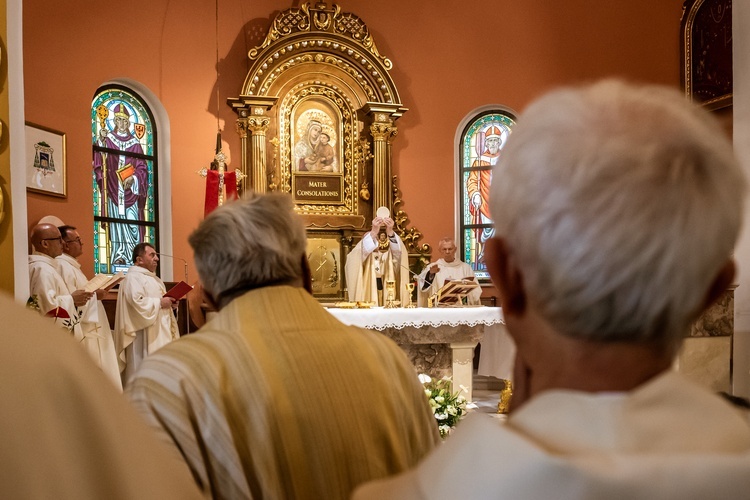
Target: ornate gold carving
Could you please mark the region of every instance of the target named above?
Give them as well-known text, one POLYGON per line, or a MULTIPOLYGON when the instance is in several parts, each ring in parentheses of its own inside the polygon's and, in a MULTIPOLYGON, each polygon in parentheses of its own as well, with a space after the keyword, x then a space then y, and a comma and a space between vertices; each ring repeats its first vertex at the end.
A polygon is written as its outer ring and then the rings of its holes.
POLYGON ((254 134, 259 134, 264 135, 268 128, 270 121, 270 117, 264 116, 254 116, 247 119, 247 128, 254 134))
POLYGON ((368 181, 364 180, 361 185, 360 191, 359 192, 360 198, 364 201, 369 201, 371 196, 370 194, 368 181))
POLYGON ((277 191, 278 187, 278 180, 277 171, 278 165, 277 161, 279 145, 280 143, 279 139, 276 137, 268 141, 273 145, 273 156, 271 170, 267 173, 268 177, 268 191, 277 191))
POLYGON ((501 414, 505 414, 509 413, 512 398, 513 390, 512 381, 503 378, 504 386, 500 393, 500 398, 498 404, 498 408, 497 413, 501 414))
POLYGON ((250 59, 256 59, 262 50, 270 46, 276 41, 299 32, 312 32, 317 31, 337 34, 350 39, 367 51, 384 65, 385 69, 392 70, 392 62, 380 54, 373 40, 365 23, 357 16, 351 13, 341 13, 339 5, 333 4, 330 9, 325 2, 319 2, 311 7, 309 3, 305 3, 299 8, 290 8, 278 14, 274 21, 264 42, 258 47, 251 49, 248 54, 250 59))
MULTIPOLYGON (((342 13, 336 4, 329 8, 323 1, 311 6, 307 2, 300 8, 291 8, 277 15, 263 43, 249 51, 248 56, 254 61, 243 86, 243 93, 249 95, 271 95, 271 87, 285 71, 306 64, 322 64, 334 66, 354 78, 362 90, 368 94, 367 101, 392 103, 400 101, 395 86, 388 72, 392 67, 391 61, 379 53, 365 23, 353 13, 342 13), (300 40, 300 37, 312 38, 300 40)), ((312 72, 322 72, 316 68, 312 72)))
POLYGON ((374 140, 378 141, 390 141, 397 133, 397 128, 390 123, 385 123, 377 122, 370 125, 370 130, 374 140))
POLYGON ((236 119, 235 128, 242 141, 247 138, 247 120, 243 118, 236 119))
MULTIPOLYGON (((251 93, 259 86, 258 94, 264 95, 268 93, 270 88, 277 79, 286 71, 298 65, 313 62, 334 66, 344 71, 356 80, 369 99, 374 101, 379 99, 374 88, 370 84, 367 77, 364 73, 340 58, 334 56, 319 53, 315 54, 307 54, 300 56, 292 57, 278 64, 276 68, 267 75, 260 86, 258 84, 260 77, 256 76, 248 89, 251 93)), ((387 102, 392 102, 391 94, 386 91, 387 102)), ((378 76, 376 79, 379 85, 383 85, 382 77, 378 76)), ((256 72, 259 76, 264 74, 263 67, 256 72)), ((339 47, 342 51, 346 50, 346 46, 340 45, 339 47)), ((323 46, 336 45, 329 42, 323 46)), ((359 56, 355 52, 352 57, 359 56)), ((297 43, 295 46, 303 44, 297 43)))
POLYGON ((393 208, 392 211, 392 217, 394 221, 394 230, 399 234, 409 253, 414 253, 427 254, 431 253, 431 246, 428 244, 419 245, 419 240, 424 236, 416 227, 407 228, 408 215, 402 210, 396 208, 402 204, 401 193, 397 185, 397 177, 395 174, 392 178, 393 208))

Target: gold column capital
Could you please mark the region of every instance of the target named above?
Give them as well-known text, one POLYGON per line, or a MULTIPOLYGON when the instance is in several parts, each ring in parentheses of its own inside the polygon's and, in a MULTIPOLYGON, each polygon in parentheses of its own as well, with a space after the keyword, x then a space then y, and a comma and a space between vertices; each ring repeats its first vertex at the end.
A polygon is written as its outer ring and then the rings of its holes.
POLYGON ((370 131, 375 141, 386 141, 390 142, 397 135, 398 129, 390 122, 375 122, 370 125, 370 131))
POLYGON ((260 116, 252 116, 246 119, 248 128, 252 133, 254 135, 264 135, 268 129, 270 122, 270 117, 262 115, 260 116))
POLYGON ((238 118, 235 123, 235 129, 239 136, 241 140, 245 140, 247 137, 248 127, 247 118, 238 118))

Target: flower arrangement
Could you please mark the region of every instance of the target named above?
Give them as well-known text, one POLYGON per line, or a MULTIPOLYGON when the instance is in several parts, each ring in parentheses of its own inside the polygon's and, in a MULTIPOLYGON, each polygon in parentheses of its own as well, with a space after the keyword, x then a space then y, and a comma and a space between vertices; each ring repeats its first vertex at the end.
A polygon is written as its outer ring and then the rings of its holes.
POLYGON ((441 379, 434 379, 425 374, 419 374, 419 380, 423 385, 428 401, 438 425, 440 435, 443 439, 450 434, 459 420, 465 416, 467 409, 467 403, 464 397, 460 395, 460 392, 452 393, 452 381, 448 376, 441 379))

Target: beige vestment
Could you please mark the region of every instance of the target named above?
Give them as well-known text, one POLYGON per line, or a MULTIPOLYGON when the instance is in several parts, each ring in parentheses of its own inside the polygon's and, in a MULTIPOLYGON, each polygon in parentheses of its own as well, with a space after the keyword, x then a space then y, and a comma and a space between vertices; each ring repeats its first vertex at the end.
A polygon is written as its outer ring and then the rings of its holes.
POLYGON ((661 375, 630 392, 588 393, 566 390, 547 391, 536 396, 511 415, 506 425, 482 414, 469 415, 442 446, 411 471, 403 475, 366 485, 356 492, 353 499, 497 499, 620 499, 624 500, 747 499, 750 495, 750 428, 747 411, 732 406, 722 398, 670 371, 661 375))
POLYGON ((327 312, 304 289, 286 286, 257 288, 233 300, 196 333, 186 336, 146 358, 125 393, 147 421, 184 456, 202 490, 219 498, 244 499, 249 498, 346 499, 356 485, 368 480, 395 474, 416 465, 439 439, 435 422, 414 369, 400 348, 382 334, 344 325, 327 312))
POLYGON ((0 315, 3 319, 0 367, 0 498, 6 499, 145 500, 182 500, 202 498, 193 483, 188 469, 181 460, 177 460, 142 421, 133 409, 102 375, 71 338, 33 313, 16 304, 6 295, 0 293, 0 315))
POLYGON ((408 290, 407 285, 410 279, 409 271, 408 252, 400 237, 396 234, 389 241, 388 249, 384 251, 379 250, 378 245, 370 233, 366 233, 348 255, 345 266, 346 282, 349 301, 372 302, 382 306, 387 298, 386 281, 391 280, 395 281, 396 300, 401 301, 401 305, 405 305, 408 301, 408 290), (383 294, 382 301, 378 301, 377 277, 382 278, 382 286, 383 294))

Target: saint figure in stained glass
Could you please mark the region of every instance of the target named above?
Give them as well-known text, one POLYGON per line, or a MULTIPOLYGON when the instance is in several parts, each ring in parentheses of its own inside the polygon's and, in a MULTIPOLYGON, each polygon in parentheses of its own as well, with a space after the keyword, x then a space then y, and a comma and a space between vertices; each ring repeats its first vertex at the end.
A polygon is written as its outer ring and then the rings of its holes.
POLYGON ((153 136, 150 115, 136 97, 125 91, 111 89, 100 93, 95 97, 92 109, 92 122, 95 224, 97 247, 95 266, 97 272, 114 272, 130 266, 134 247, 141 242, 153 242, 155 229, 153 222, 155 201, 153 181, 153 136))
POLYGON ((510 115, 490 113, 477 118, 466 129, 462 138, 462 208, 462 225, 461 230, 462 248, 464 261, 470 264, 481 281, 489 279, 484 262, 484 245, 494 234, 494 227, 489 208, 489 191, 493 169, 500 157, 501 150, 510 134, 514 120, 510 115))

